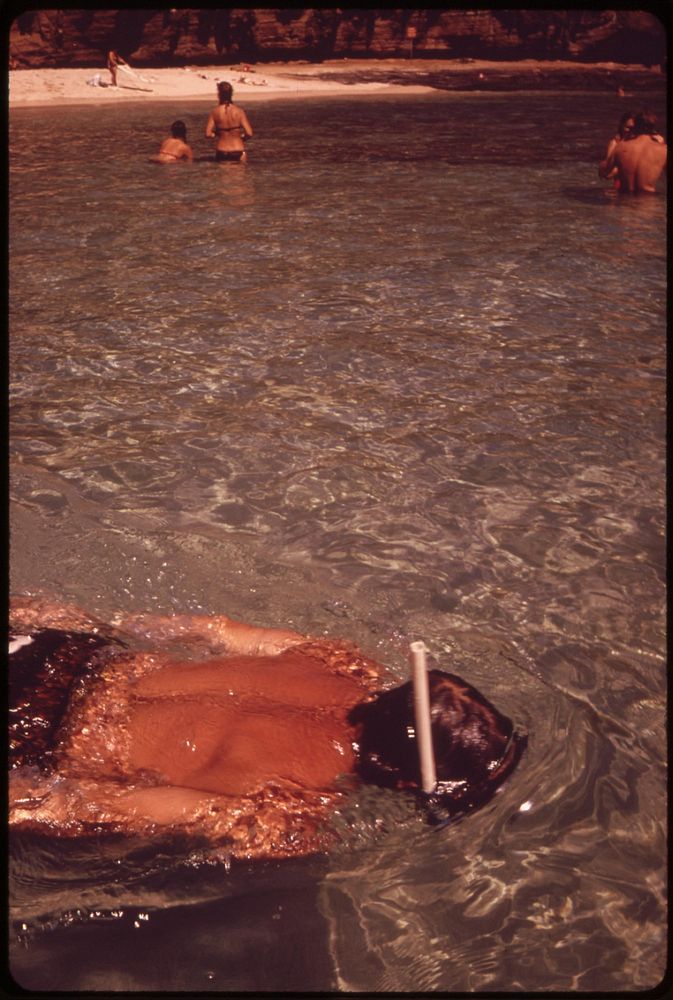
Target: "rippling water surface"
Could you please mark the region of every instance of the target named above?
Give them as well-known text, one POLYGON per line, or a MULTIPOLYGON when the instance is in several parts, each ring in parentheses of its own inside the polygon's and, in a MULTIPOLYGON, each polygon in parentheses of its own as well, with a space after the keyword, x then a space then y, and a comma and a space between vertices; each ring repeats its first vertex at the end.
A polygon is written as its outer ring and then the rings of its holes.
POLYGON ((14 975, 34 989, 640 990, 658 984, 665 967, 664 527, 665 197, 614 199, 596 176, 595 163, 624 108, 612 95, 530 93, 257 103, 247 108, 256 131, 247 167, 209 163, 161 168, 147 162, 175 116, 185 119, 198 155, 208 104, 14 110, 11 121, 10 326, 12 589, 57 595, 106 616, 116 610, 221 610, 246 620, 353 638, 403 677, 408 640, 423 637, 440 665, 470 680, 530 734, 521 768, 489 806, 441 833, 425 828, 398 796, 365 790, 342 815, 347 847, 330 858, 226 871, 196 845, 15 841, 13 857, 14 975))

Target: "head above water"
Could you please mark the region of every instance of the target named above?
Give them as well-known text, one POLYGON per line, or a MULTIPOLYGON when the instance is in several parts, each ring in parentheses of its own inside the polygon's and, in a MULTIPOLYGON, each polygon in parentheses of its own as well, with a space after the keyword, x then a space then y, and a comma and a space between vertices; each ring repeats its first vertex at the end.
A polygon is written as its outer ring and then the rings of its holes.
POLYGON ((618 133, 621 139, 630 133, 633 127, 635 116, 633 112, 627 112, 621 116, 618 128, 618 133))
POLYGON ((221 104, 231 103, 233 98, 233 88, 231 84, 225 81, 217 83, 218 98, 220 103, 221 104))
POLYGON ((171 124, 171 134, 173 138, 177 138, 186 141, 187 131, 185 123, 181 120, 177 120, 171 124))
MULTIPOLYGON (((526 745, 526 739, 514 733, 512 721, 504 716, 482 695, 459 677, 437 670, 428 672, 430 695, 432 738, 437 776, 437 790, 428 799, 451 816, 485 803, 516 766, 526 745)), ((358 727, 358 774, 364 781, 384 787, 411 790, 423 797, 414 718, 414 696, 411 681, 399 687, 383 692, 370 701, 356 706, 349 714, 349 721, 358 727)))
POLYGON ((655 114, 647 109, 643 109, 634 116, 634 122, 630 134, 634 136, 658 134, 657 119, 655 114))

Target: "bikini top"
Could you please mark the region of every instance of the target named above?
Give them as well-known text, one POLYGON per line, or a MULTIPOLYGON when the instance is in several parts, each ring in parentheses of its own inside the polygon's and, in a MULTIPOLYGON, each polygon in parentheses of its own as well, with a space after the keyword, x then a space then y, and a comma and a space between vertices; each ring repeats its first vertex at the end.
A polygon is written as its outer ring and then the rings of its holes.
MULTIPOLYGON (((226 127, 221 125, 215 124, 215 132, 224 132, 240 130, 243 126, 240 124, 226 127)), ((227 107, 231 107, 230 103, 229 105, 224 105, 227 107)), ((219 106, 222 107, 222 105, 219 106)))

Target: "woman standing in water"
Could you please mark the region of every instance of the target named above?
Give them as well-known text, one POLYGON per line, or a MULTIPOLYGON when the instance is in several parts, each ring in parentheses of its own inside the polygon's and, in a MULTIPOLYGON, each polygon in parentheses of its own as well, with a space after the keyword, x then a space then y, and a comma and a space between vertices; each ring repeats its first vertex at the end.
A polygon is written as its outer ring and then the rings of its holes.
POLYGON ((217 142, 215 158, 218 162, 230 161, 235 162, 244 162, 246 158, 244 143, 244 138, 250 138, 253 134, 252 128, 244 111, 232 103, 233 89, 230 83, 224 82, 218 82, 218 89, 219 104, 209 116, 205 132, 206 138, 217 137, 217 142))

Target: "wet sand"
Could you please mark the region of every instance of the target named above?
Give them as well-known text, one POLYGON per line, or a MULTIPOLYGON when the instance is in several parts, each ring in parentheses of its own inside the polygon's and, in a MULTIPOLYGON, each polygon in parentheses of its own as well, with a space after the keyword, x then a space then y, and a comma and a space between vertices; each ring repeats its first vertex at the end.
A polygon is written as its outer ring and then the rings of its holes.
POLYGON ((657 69, 608 63, 587 64, 571 62, 528 60, 513 62, 494 62, 475 60, 426 60, 397 59, 363 60, 344 59, 320 63, 292 62, 257 64, 253 66, 189 66, 177 68, 131 68, 133 72, 119 71, 117 88, 110 86, 110 73, 104 68, 17 69, 9 72, 9 107, 80 104, 103 105, 135 100, 158 100, 176 102, 213 99, 218 80, 226 80, 235 87, 235 99, 244 101, 314 97, 427 93, 437 89, 464 90, 566 89, 595 87, 602 90, 661 88, 665 87, 665 75, 657 69), (98 73, 102 86, 88 85, 98 73))

